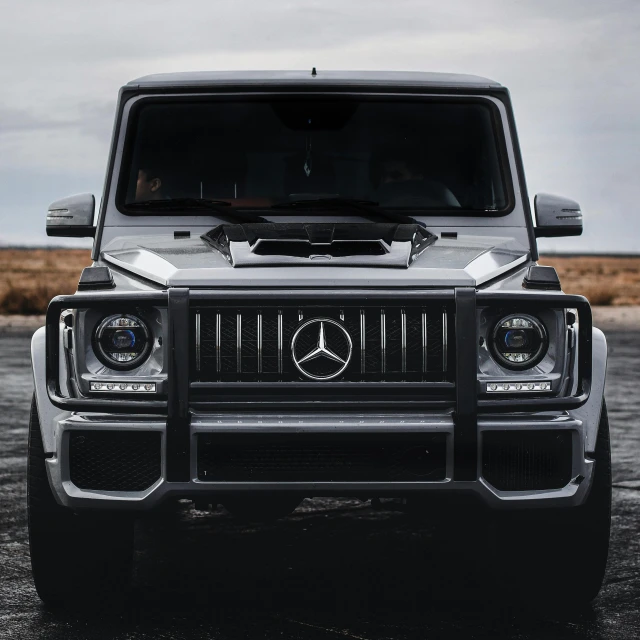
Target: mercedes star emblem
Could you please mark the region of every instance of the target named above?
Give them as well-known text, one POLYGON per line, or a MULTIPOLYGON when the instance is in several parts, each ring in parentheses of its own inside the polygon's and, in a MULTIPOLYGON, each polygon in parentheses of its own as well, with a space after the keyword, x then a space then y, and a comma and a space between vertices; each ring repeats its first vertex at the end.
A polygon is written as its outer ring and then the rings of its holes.
POLYGON ((329 380, 335 378, 344 372, 348 365, 352 354, 352 342, 349 334, 342 324, 335 320, 328 318, 314 318, 303 323, 295 332, 292 339, 291 348, 293 361, 298 370, 307 378, 318 381, 329 380))

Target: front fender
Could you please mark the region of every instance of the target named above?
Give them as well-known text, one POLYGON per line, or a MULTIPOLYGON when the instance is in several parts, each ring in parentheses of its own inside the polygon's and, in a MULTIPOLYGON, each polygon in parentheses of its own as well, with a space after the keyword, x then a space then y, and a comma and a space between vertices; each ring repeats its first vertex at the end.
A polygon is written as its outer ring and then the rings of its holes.
POLYGON ((56 454, 56 447, 55 429, 59 420, 69 416, 70 412, 62 412, 50 402, 46 387, 46 327, 41 327, 34 333, 31 343, 31 356, 35 395, 39 418, 43 444, 45 454, 56 454))
POLYGON ((600 329, 592 328, 592 378, 589 398, 583 406, 569 411, 571 416, 582 421, 585 429, 585 453, 593 453, 595 449, 604 395, 608 349, 605 335, 600 329))

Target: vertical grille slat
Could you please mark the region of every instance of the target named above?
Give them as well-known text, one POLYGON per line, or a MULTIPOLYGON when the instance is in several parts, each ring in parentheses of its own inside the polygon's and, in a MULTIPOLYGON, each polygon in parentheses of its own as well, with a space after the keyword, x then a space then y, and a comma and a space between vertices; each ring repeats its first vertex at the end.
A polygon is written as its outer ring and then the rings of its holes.
POLYGON ((401 365, 403 374, 407 372, 407 324, 406 313, 405 309, 401 309, 401 357, 402 363, 401 365))
POLYGON ((242 370, 242 314, 238 311, 237 316, 236 332, 237 356, 237 373, 241 374, 242 370))
POLYGON ((447 371, 448 349, 448 338, 447 333, 448 329, 447 324, 447 314, 446 310, 443 310, 442 323, 442 332, 443 336, 442 340, 443 344, 442 365, 442 369, 445 373, 447 371))
POLYGON ((257 320, 257 341, 258 373, 262 373, 262 353, 263 349, 262 340, 263 335, 262 318, 262 312, 259 310, 257 320))
POLYGON ((216 314, 216 368, 217 373, 221 372, 221 343, 220 345, 221 337, 221 315, 218 311, 216 314))
POLYGON ((200 314, 199 311, 196 315, 196 370, 200 372, 201 366, 201 321, 200 314))
POLYGON ((380 327, 381 341, 380 345, 381 353, 381 372, 384 374, 386 371, 386 323, 385 310, 381 308, 380 315, 380 327))
POLYGON ((452 381, 454 373, 451 369, 451 332, 450 311, 441 303, 429 307, 370 304, 362 306, 309 306, 213 307, 200 306, 192 313, 192 369, 196 380, 228 382, 236 381, 245 382, 308 381, 294 365, 291 355, 291 339, 302 323, 317 318, 329 318, 341 323, 352 338, 351 363, 337 380, 360 382, 388 381, 393 382, 452 381))
POLYGON ((427 323, 427 319, 426 312, 423 310, 421 314, 422 344, 422 370, 425 374, 427 372, 428 360, 428 344, 427 323))
POLYGON ((366 332, 366 318, 364 309, 360 309, 360 350, 361 348, 360 358, 361 374, 365 374, 366 370, 366 338, 365 340, 366 332))
POLYGON ((280 308, 278 311, 278 373, 282 375, 283 369, 283 322, 282 311, 280 308))

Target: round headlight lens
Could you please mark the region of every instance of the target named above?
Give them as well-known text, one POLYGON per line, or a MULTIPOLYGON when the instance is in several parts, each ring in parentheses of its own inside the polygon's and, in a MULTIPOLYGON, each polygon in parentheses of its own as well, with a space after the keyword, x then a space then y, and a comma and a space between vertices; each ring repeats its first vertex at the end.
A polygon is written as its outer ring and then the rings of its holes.
POLYGON ((523 314, 515 314, 503 318, 497 323, 493 331, 491 346, 493 354, 499 364, 511 369, 526 369, 532 367, 542 359, 546 353, 548 344, 546 331, 541 322, 532 316, 523 314))
POLYGON ((132 315, 118 314, 103 319, 95 332, 94 341, 95 351, 100 361, 107 367, 120 370, 131 369, 141 365, 146 360, 152 345, 151 334, 145 322, 138 317, 132 315))
POLYGON ((528 338, 526 332, 520 329, 520 330, 508 330, 504 336, 504 341, 505 345, 509 348, 514 348, 518 349, 527 345, 528 343, 528 338))
POLYGON ((135 346, 136 340, 135 334, 130 330, 118 330, 113 332, 111 336, 111 342, 114 348, 119 349, 131 350, 135 346))

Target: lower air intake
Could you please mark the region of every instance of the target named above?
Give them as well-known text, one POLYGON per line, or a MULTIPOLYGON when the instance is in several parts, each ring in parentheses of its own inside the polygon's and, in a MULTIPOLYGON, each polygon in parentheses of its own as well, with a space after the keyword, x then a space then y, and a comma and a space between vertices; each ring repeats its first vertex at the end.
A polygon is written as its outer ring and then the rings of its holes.
POLYGON ((110 491, 142 491, 153 485, 161 476, 161 434, 156 432, 110 431, 71 431, 69 447, 70 465, 70 479, 79 489, 110 491))
POLYGON ((357 439, 314 441, 298 438, 277 439, 269 438, 252 439, 251 444, 217 436, 201 435, 198 442, 198 478, 203 481, 303 482, 324 481, 440 481, 446 478, 446 441, 444 435, 431 435, 417 439, 386 442, 357 439))
POLYGON ((496 489, 506 491, 548 490, 562 488, 570 482, 572 475, 572 436, 570 432, 549 430, 533 431, 491 431, 483 433, 482 460, 483 477, 496 489))

